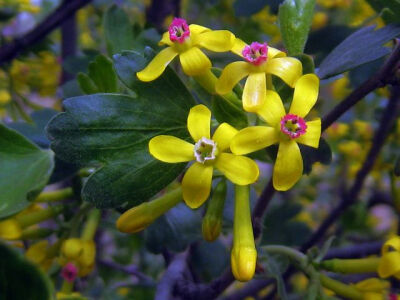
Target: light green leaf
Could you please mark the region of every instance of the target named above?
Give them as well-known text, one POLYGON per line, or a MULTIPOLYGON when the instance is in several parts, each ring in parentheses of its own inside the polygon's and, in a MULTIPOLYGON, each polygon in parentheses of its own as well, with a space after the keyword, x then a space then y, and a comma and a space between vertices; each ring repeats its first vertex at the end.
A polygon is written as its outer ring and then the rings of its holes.
POLYGON ((9 129, 0 123, 0 214, 0 218, 5 218, 22 210, 28 206, 31 200, 37 196, 47 183, 53 170, 53 152, 40 149, 14 130, 9 129))
MULTIPOLYGON (((115 73, 112 62, 104 55, 98 55, 93 62, 89 63, 88 70, 88 74, 93 83, 96 85, 98 92, 113 93, 118 91, 118 86, 116 73, 115 73)), ((93 89, 93 87, 90 88, 93 89)))
POLYGON ((82 92, 86 94, 91 94, 98 93, 99 91, 97 87, 90 77, 86 74, 81 72, 77 74, 77 81, 82 92))
POLYGON ((106 39, 107 49, 110 55, 118 53, 124 50, 129 50, 133 48, 134 42, 134 36, 133 27, 130 23, 127 15, 124 10, 116 5, 112 5, 106 12, 103 19, 103 24, 105 39, 106 39))
POLYGON ((306 43, 312 20, 315 3, 315 0, 285 0, 283 4, 280 5, 279 10, 279 21, 282 38, 285 46, 290 56, 302 54, 306 43))

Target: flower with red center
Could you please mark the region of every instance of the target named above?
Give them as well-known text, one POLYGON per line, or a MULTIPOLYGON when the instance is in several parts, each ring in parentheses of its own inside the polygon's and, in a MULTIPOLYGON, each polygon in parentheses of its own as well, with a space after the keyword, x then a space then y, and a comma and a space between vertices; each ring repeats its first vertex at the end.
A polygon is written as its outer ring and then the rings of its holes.
POLYGON ((168 29, 170 40, 173 42, 177 42, 181 43, 185 42, 186 38, 190 37, 190 32, 189 27, 187 24, 186 20, 185 20, 181 18, 174 18, 173 22, 171 24, 168 29))
POLYGON ((201 48, 216 52, 226 52, 231 50, 235 43, 235 36, 230 32, 226 30, 219 30, 213 31, 208 28, 195 24, 187 25, 186 20, 179 18, 175 18, 169 27, 168 31, 164 33, 162 38, 159 44, 168 46, 159 52, 153 59, 144 69, 137 73, 137 77, 142 81, 146 82, 155 80, 162 74, 169 63, 178 55, 185 75, 194 76, 201 75, 210 69, 212 65, 208 57, 202 52, 201 48))
POLYGON ((259 65, 266 61, 267 59, 268 48, 267 43, 261 44, 257 42, 254 42, 250 44, 252 45, 246 45, 242 51, 242 54, 245 59, 249 62, 255 65, 259 65))
POLYGON ((61 275, 63 278, 65 280, 69 282, 73 282, 76 278, 78 274, 78 270, 76 266, 73 263, 69 262, 62 268, 61 275))
POLYGON ((269 146, 279 142, 279 148, 273 172, 273 185, 276 190, 284 191, 290 189, 300 178, 303 172, 303 162, 298 143, 300 143, 311 147, 318 148, 321 132, 321 121, 319 118, 315 120, 306 122, 304 118, 314 105, 318 97, 319 81, 318 77, 313 74, 306 74, 298 79, 294 89, 293 101, 290 108, 289 113, 286 113, 282 101, 277 93, 273 91, 266 91, 266 101, 261 109, 257 113, 269 126, 254 126, 243 129, 233 138, 230 147, 234 154, 241 155, 253 152, 269 146))
POLYGON ((223 70, 215 88, 218 94, 224 95, 230 92, 238 82, 247 76, 243 92, 243 107, 246 111, 255 112, 263 106, 266 100, 266 93, 267 87, 272 88, 271 75, 277 76, 292 88, 297 80, 302 74, 302 65, 300 61, 295 58, 287 57, 285 53, 274 48, 268 46, 267 43, 262 44, 255 41, 249 45, 237 38, 231 51, 245 59, 245 61, 239 61, 228 64, 223 70))

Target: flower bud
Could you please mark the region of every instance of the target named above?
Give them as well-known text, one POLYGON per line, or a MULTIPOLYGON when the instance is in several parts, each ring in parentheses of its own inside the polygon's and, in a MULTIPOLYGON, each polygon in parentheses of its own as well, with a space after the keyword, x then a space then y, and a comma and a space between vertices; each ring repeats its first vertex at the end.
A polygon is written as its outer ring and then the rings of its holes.
POLYGON ((61 250, 62 255, 68 260, 71 260, 76 259, 82 254, 83 250, 83 244, 81 240, 77 238, 70 238, 72 239, 67 239, 63 244, 61 250))
POLYGON ((22 229, 19 223, 14 219, 6 219, 8 220, 1 221, 0 224, 0 238, 8 240, 16 240, 21 238, 22 233, 22 229))
POLYGON ((235 192, 234 233, 233 240, 233 248, 231 254, 231 262, 232 272, 235 278, 240 281, 250 281, 254 275, 255 271, 257 257, 251 220, 249 197, 249 186, 239 186, 235 185, 235 192))
POLYGON ((180 187, 152 201, 143 203, 137 206, 130 209, 121 215, 117 221, 116 225, 119 231, 127 233, 135 233, 141 231, 154 222, 157 218, 176 205, 182 200, 182 191, 180 187))
POLYGON ((217 239, 221 231, 222 223, 222 218, 223 210, 225 202, 227 188, 226 183, 224 179, 219 182, 214 190, 212 197, 208 203, 207 211, 203 219, 202 226, 202 231, 204 239, 211 242, 217 239))

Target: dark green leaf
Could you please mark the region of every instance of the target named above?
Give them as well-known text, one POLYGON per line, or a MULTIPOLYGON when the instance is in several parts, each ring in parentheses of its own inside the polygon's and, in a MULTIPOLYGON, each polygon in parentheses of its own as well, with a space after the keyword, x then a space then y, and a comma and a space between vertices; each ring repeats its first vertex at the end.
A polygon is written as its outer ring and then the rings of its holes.
POLYGON ((235 14, 238 17, 249 17, 254 14, 258 12, 268 5, 268 1, 266 0, 235 0, 233 6, 235 14))
POLYGON ((322 62, 317 73, 320 78, 327 78, 344 72, 366 63, 376 60, 391 52, 390 50, 382 45, 394 38, 400 34, 400 26, 393 25, 389 25, 378 30, 374 30, 375 26, 364 27, 349 36, 330 53, 322 62))
POLYGON ((367 1, 374 9, 376 12, 380 13, 381 17, 387 24, 392 23, 400 23, 400 0, 387 0, 383 1, 377 0, 367 0, 367 1))
POLYGON ((248 126, 247 116, 244 111, 233 103, 219 96, 213 96, 212 99, 212 110, 215 117, 219 123, 226 122, 238 129, 241 129, 248 126))
POLYGON ((289 55, 294 55, 303 53, 303 52, 307 39, 312 20, 315 3, 315 0, 286 0, 280 5, 279 12, 279 21, 282 38, 285 46, 288 51, 289 55))
POLYGON ((133 28, 129 21, 128 17, 124 10, 116 5, 112 5, 106 12, 104 16, 103 23, 104 33, 106 41, 108 51, 110 55, 126 50, 132 49, 134 44, 134 37, 133 28))
POLYGON ((0 243, 0 298, 5 300, 10 299, 49 300, 53 299, 52 292, 53 294, 53 288, 50 279, 34 265, 10 247, 0 243))
POLYGON ((97 87, 98 92, 114 93, 118 91, 117 78, 116 74, 114 70, 112 62, 104 55, 98 55, 93 62, 90 63, 88 69, 88 74, 90 78, 97 87))
POLYGON ((53 167, 53 155, 51 151, 41 150, 17 132, 6 127, 0 123, 0 219, 16 213, 27 207, 32 199, 37 196, 49 180, 53 167))
POLYGON ((332 153, 331 149, 329 145, 325 140, 326 139, 320 138, 319 148, 317 149, 303 145, 300 145, 299 144, 303 159, 303 172, 304 174, 308 174, 312 171, 312 166, 315 162, 319 162, 323 164, 330 164, 332 160, 332 153))
POLYGON ((201 218, 198 211, 193 210, 187 207, 185 204, 181 203, 162 216, 146 229, 145 234, 146 245, 149 250, 154 253, 160 253, 165 249, 176 252, 182 251, 191 243, 201 238, 201 218))
POLYGON ((400 156, 398 157, 397 158, 394 166, 394 170, 393 171, 395 176, 399 177, 400 175, 400 156))
POLYGON ((303 69, 303 74, 315 73, 315 67, 313 59, 310 55, 302 54, 301 54, 294 56, 297 58, 301 61, 303 69))

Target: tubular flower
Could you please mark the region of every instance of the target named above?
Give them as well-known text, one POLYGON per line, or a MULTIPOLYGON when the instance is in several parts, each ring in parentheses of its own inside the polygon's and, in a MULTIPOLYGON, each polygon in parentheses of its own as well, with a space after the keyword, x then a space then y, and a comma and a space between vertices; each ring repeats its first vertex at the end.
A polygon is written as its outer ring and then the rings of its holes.
POLYGON ((313 74, 306 74, 297 81, 294 91, 293 101, 288 114, 286 113, 282 102, 278 94, 273 91, 266 91, 267 97, 265 104, 257 113, 261 118, 267 122, 269 126, 255 126, 242 129, 232 140, 230 147, 234 154, 241 155, 253 152, 269 146, 273 144, 279 143, 279 148, 276 161, 273 172, 273 185, 276 190, 285 191, 291 188, 300 178, 303 172, 303 162, 298 143, 300 143, 311 147, 318 148, 321 131, 321 121, 319 118, 312 121, 306 122, 304 118, 314 105, 318 97, 319 81, 318 77, 313 74))
POLYGON ((46 240, 42 240, 30 246, 27 250, 25 254, 26 257, 31 261, 38 265, 42 270, 47 271, 50 267, 53 261, 53 257, 52 256, 49 252, 50 247, 48 241, 46 240))
POLYGON ((227 123, 221 123, 210 140, 210 132, 211 112, 205 105, 197 105, 190 110, 187 123, 188 130, 195 143, 193 144, 172 136, 162 135, 152 138, 149 143, 149 150, 152 155, 159 160, 169 163, 176 163, 194 161, 185 174, 183 178, 182 185, 183 198, 187 205, 192 208, 197 208, 203 204, 210 194, 213 171, 214 166, 225 175, 229 180, 238 185, 247 185, 253 183, 258 179, 259 171, 257 164, 252 160, 246 157, 228 153, 231 140, 238 131, 227 123))
POLYGON ((96 249, 95 244, 92 240, 84 240, 77 238, 72 238, 65 240, 61 248, 60 265, 67 266, 68 264, 72 264, 77 267, 78 271, 78 276, 82 277, 86 276, 93 270, 96 253, 96 249))
POLYGON ((382 248, 382 256, 378 268, 378 273, 380 277, 385 278, 392 276, 397 277, 395 278, 400 279, 400 236, 396 236, 386 241, 382 248))
POLYGON ((169 46, 160 51, 148 65, 141 71, 137 73, 137 77, 142 81, 150 81, 154 80, 160 76, 171 61, 178 55, 183 69, 184 73, 190 76, 194 76, 203 73, 211 68, 211 63, 209 59, 199 48, 204 48, 216 52, 223 52, 230 51, 234 44, 235 40, 235 36, 230 32, 226 30, 221 30, 213 31, 200 25, 192 24, 188 26, 186 20, 179 18, 175 18, 169 27, 168 32, 164 33, 162 38, 159 44, 169 46))
POLYGON ((363 296, 363 300, 383 300, 387 299, 388 294, 390 287, 390 283, 386 281, 378 279, 379 278, 369 278, 354 284, 355 288, 361 292, 362 292, 363 296))
POLYGON ((285 53, 268 46, 267 43, 262 44, 255 42, 249 45, 237 38, 235 44, 231 51, 241 56, 246 61, 238 61, 227 65, 222 72, 220 77, 216 85, 216 90, 218 94, 224 95, 231 91, 238 82, 248 75, 243 92, 243 106, 246 111, 255 112, 264 106, 266 99, 267 82, 269 86, 271 80, 270 75, 274 75, 280 78, 291 87, 294 87, 297 80, 302 74, 302 66, 300 61, 295 58, 287 57, 285 53))

